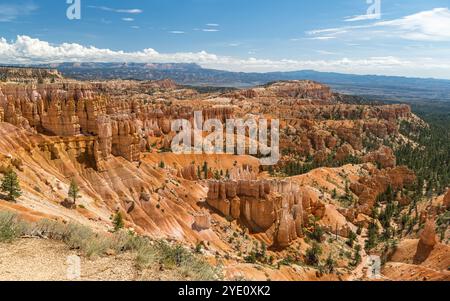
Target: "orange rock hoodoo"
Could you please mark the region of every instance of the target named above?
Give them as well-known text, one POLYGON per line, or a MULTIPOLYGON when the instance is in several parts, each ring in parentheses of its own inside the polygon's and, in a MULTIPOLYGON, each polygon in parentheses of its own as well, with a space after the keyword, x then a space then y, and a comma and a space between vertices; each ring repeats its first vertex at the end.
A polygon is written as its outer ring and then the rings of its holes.
MULTIPOLYGON (((206 197, 206 203, 222 215, 243 225, 275 246, 285 248, 302 235, 312 216, 319 220, 326 231, 346 236, 351 228, 346 219, 350 221, 360 213, 370 214, 378 196, 391 185, 396 191, 416 180, 411 170, 396 166, 395 156, 390 148, 384 147, 367 154, 363 139, 370 138, 382 140, 398 132, 398 119, 412 116, 410 108, 404 105, 369 106, 340 103, 329 87, 309 81, 294 81, 272 84, 247 90, 222 94, 202 95, 187 89, 180 89, 172 81, 149 82, 113 81, 104 83, 0 84, 0 122, 7 122, 0 127, 5 138, 4 154, 17 147, 15 139, 24 150, 14 155, 29 160, 28 165, 37 170, 43 166, 50 170, 55 169, 61 183, 76 176, 81 188, 89 198, 102 201, 109 210, 120 210, 127 213, 126 220, 142 232, 151 233, 164 233, 171 237, 184 238, 197 242, 211 235, 215 222, 199 201, 206 197), (195 161, 165 162, 164 168, 157 168, 156 160, 167 159, 154 151, 165 151, 174 135, 170 126, 174 119, 188 119, 192 124, 195 111, 202 111, 203 119, 218 119, 223 122, 233 117, 280 118, 280 149, 289 153, 311 156, 318 164, 329 159, 341 162, 352 156, 359 156, 365 162, 377 162, 384 171, 367 164, 369 171, 351 183, 350 188, 359 199, 351 214, 343 214, 336 204, 326 203, 322 187, 301 185, 293 180, 264 180, 266 175, 257 174, 257 167, 253 171, 232 169, 230 164, 223 168, 221 159, 205 155, 195 161), (227 169, 231 179, 198 181, 199 177, 211 179, 214 171, 223 171, 227 169), (199 168, 205 161, 210 168, 206 176, 199 176, 199 168)), ((247 163, 239 162, 242 167, 247 163)))
MULTIPOLYGON (((130 161, 138 161, 142 151, 148 149, 149 145, 148 138, 154 136, 158 137, 169 134, 171 130, 171 121, 178 118, 193 120, 194 107, 183 106, 161 106, 145 104, 141 101, 106 98, 101 92, 107 89, 108 84, 87 84, 70 83, 66 84, 50 84, 40 85, 6 84, 0 86, 0 120, 31 131, 51 135, 65 137, 75 136, 80 134, 97 137, 95 152, 99 152, 96 156, 99 160, 106 159, 111 155, 120 156, 130 161)), ((213 107, 202 110, 205 119, 213 118, 225 121, 233 115, 233 107, 213 107)), ((164 86, 168 86, 167 82, 163 82, 164 86)))
POLYGON ((232 180, 218 181, 212 180, 208 182, 208 192, 207 203, 226 217, 240 221, 247 225, 252 232, 257 233, 266 233, 275 245, 279 247, 287 247, 294 240, 303 236, 303 227, 308 224, 308 217, 311 213, 316 216, 322 217, 325 211, 325 207, 323 203, 319 201, 316 192, 308 188, 299 186, 295 183, 289 181, 267 180, 232 180))

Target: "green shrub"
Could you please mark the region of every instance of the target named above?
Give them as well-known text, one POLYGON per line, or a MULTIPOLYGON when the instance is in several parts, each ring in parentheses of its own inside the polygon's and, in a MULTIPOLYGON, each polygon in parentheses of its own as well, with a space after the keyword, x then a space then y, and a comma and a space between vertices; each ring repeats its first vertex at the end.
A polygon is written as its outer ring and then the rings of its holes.
POLYGON ((138 268, 142 269, 146 269, 153 265, 154 263, 158 261, 158 255, 155 249, 147 245, 143 245, 137 249, 136 256, 136 264, 138 268))
POLYGON ((177 244, 173 246, 164 241, 158 241, 154 247, 157 253, 156 257, 165 268, 174 269, 180 271, 183 277, 195 280, 212 280, 216 279, 218 273, 217 269, 213 267, 193 254, 182 246, 177 244))
POLYGON ((113 218, 113 222, 114 230, 115 232, 119 231, 119 230, 124 228, 124 221, 121 212, 117 212, 114 216, 113 218))
POLYGON ((332 257, 330 253, 325 263, 324 269, 330 274, 334 272, 336 266, 336 262, 332 257))
POLYGON ((350 230, 347 241, 346 242, 346 243, 349 247, 353 247, 354 243, 357 238, 357 236, 354 232, 350 230))
POLYGON ((322 227, 316 224, 315 225, 313 231, 309 233, 309 238, 318 242, 322 242, 323 240, 324 235, 324 231, 322 227))
POLYGON ((25 224, 19 220, 16 214, 8 212, 0 212, 0 242, 7 243, 11 242, 26 233, 26 224, 25 224))
POLYGON ((307 250, 306 253, 306 262, 308 265, 315 266, 319 266, 320 256, 322 252, 322 250, 319 244, 315 242, 314 241, 312 247, 307 250))

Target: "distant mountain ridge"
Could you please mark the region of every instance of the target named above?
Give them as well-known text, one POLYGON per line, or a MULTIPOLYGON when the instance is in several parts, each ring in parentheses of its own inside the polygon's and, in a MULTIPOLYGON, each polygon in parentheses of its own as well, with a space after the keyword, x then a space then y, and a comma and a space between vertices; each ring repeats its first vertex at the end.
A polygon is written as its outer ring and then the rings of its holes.
POLYGON ((394 76, 361 75, 345 74, 330 72, 321 72, 310 70, 283 72, 256 73, 234 72, 203 68, 199 65, 194 63, 60 63, 56 64, 40 64, 33 67, 48 68, 55 68, 66 77, 84 80, 128 79, 141 80, 159 80, 169 78, 182 85, 225 87, 232 87, 241 88, 262 85, 270 82, 284 80, 296 80, 307 79, 317 81, 329 85, 337 92, 366 96, 374 96, 394 101, 406 101, 411 102, 427 100, 436 101, 450 101, 450 80, 418 78, 413 78, 394 76))

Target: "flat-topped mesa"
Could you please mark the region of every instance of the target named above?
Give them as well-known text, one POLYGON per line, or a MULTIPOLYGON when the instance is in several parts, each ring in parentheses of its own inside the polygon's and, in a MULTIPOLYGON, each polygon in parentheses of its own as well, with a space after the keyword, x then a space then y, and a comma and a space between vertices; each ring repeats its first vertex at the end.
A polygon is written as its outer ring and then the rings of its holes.
POLYGON ((287 118, 292 118, 314 120, 360 120, 381 119, 390 121, 410 117, 412 113, 409 105, 402 104, 394 105, 372 106, 368 106, 348 104, 328 104, 324 105, 304 104, 299 104, 291 103, 288 98, 287 100, 283 99, 278 106, 269 108, 269 110, 274 110, 279 111, 287 118), (293 105, 296 110, 291 110, 293 105))
POLYGON ((282 81, 268 84, 264 86, 236 92, 229 94, 231 96, 236 98, 245 97, 243 98, 271 97, 286 98, 307 99, 328 100, 328 101, 333 99, 333 95, 330 87, 308 80, 294 80, 292 81, 282 81))
POLYGON ((276 96, 283 97, 306 98, 315 98, 324 100, 331 99, 332 95, 331 88, 327 86, 313 81, 307 80, 293 80, 295 81, 277 82, 266 86, 268 90, 273 92, 276 96))
POLYGON ((115 93, 130 92, 134 90, 138 87, 141 87, 147 90, 172 90, 180 88, 173 80, 169 79, 162 79, 164 80, 142 81, 137 85, 135 81, 131 80, 119 80, 97 81, 91 81, 90 84, 97 90, 104 92, 111 92, 115 93))
POLYGON ((170 89, 174 89, 178 88, 178 86, 176 82, 171 79, 163 79, 161 80, 153 81, 145 83, 145 85, 149 87, 166 89, 166 90, 170 89))
POLYGON ((213 208, 228 218, 239 220, 249 227, 250 230, 256 233, 265 233, 272 238, 273 244, 279 247, 287 247, 291 242, 299 237, 303 236, 303 229, 309 213, 317 213, 316 209, 310 210, 318 204, 318 200, 316 196, 311 198, 312 194, 308 191, 289 181, 265 180, 211 180, 207 182, 208 190, 207 203, 213 208))
POLYGON ((54 82, 63 78, 57 69, 37 68, 15 67, 4 66, 0 66, 0 80, 6 82, 34 83, 54 82))

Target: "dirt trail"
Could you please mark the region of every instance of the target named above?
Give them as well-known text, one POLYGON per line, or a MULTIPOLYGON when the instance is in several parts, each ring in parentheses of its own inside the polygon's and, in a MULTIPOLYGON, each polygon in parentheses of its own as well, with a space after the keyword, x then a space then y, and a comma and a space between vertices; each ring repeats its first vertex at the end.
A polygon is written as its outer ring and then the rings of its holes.
POLYGON ((355 281, 360 280, 367 277, 366 270, 368 258, 369 257, 365 250, 364 246, 365 244, 365 240, 362 236, 358 236, 358 243, 361 247, 360 256, 361 254, 361 263, 354 269, 352 273, 347 280, 351 281, 355 281))
MULTIPOLYGON (((366 252, 364 247, 365 245, 366 236, 359 236, 358 239, 358 244, 362 247, 360 252, 361 258, 361 263, 353 270, 351 274, 347 279, 347 280, 352 281, 357 281, 370 279, 368 273, 370 268, 369 262, 370 258, 370 255, 366 252)), ((381 274, 381 270, 380 269, 380 274, 375 277, 377 278, 370 278, 372 280, 379 280, 377 281, 389 280, 388 278, 381 274)))
POLYGON ((134 262, 131 254, 125 254, 112 257, 107 257, 90 260, 80 257, 81 277, 78 279, 70 279, 70 275, 74 275, 71 268, 74 266, 69 256, 77 255, 76 251, 70 250, 65 244, 49 240, 35 239, 21 239, 10 244, 0 243, 0 281, 42 281, 95 280, 139 280, 141 277, 134 267, 134 262))

